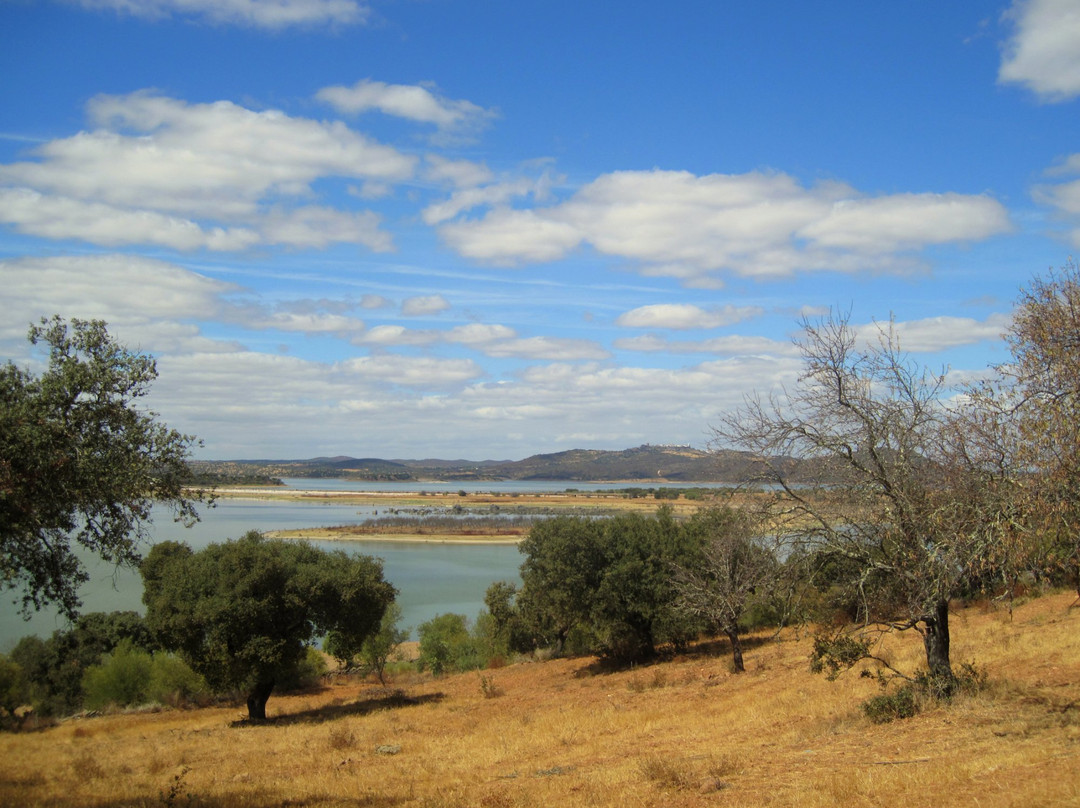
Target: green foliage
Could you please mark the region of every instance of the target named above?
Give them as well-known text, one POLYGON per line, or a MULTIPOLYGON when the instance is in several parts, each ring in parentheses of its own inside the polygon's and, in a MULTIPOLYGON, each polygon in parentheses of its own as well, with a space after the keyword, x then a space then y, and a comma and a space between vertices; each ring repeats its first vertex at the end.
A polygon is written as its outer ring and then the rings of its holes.
POLYGON ((947 678, 936 677, 925 671, 919 673, 913 678, 891 692, 887 690, 888 680, 881 679, 884 692, 865 701, 861 706, 862 711, 872 723, 879 724, 912 717, 922 710, 925 704, 948 702, 958 694, 974 695, 986 687, 986 674, 969 663, 964 663, 954 677, 947 678))
POLYGON ((0 655, 0 712, 0 720, 14 718, 17 709, 27 703, 27 695, 24 675, 21 666, 4 655, 0 655))
POLYGON ((355 641, 337 631, 331 632, 324 643, 324 650, 337 659, 342 666, 347 669, 358 663, 365 672, 374 673, 382 685, 386 686, 385 675, 387 666, 397 648, 408 639, 409 631, 398 626, 402 617, 401 607, 396 603, 391 603, 386 609, 377 631, 364 638, 357 649, 355 641))
POLYGON ((152 655, 144 651, 135 649, 128 641, 119 646, 98 665, 90 667, 83 676, 84 703, 87 708, 98 710, 110 705, 126 706, 143 703, 146 699, 151 677, 152 655))
POLYGON ((45 715, 64 715, 76 712, 83 707, 83 677, 89 668, 100 663, 102 657, 126 641, 136 648, 149 651, 157 647, 142 618, 137 612, 91 613, 81 616, 71 629, 55 631, 47 640, 33 636, 23 637, 11 652, 10 658, 20 666, 25 676, 25 697, 38 713, 45 715))
POLYGON ((418 666, 422 670, 429 670, 437 676, 453 670, 460 671, 472 670, 483 667, 486 662, 483 658, 475 638, 469 631, 466 616, 458 614, 441 614, 418 626, 419 646, 418 666))
POLYGON ((814 637, 810 668, 813 673, 824 673, 829 680, 834 680, 842 673, 850 669, 863 660, 871 657, 870 640, 863 637, 856 637, 841 631, 830 634, 819 634, 814 637))
POLYGON ((270 541, 253 531, 238 540, 211 545, 196 553, 183 543, 167 542, 156 545, 141 566, 148 624, 164 647, 176 651, 218 692, 245 688, 249 693, 249 712, 253 718, 264 718, 265 701, 276 684, 294 679, 312 641, 324 633, 335 632, 354 647, 377 630, 387 607, 393 600, 396 590, 383 580, 381 563, 367 556, 351 556, 341 551, 325 552, 301 542, 270 541))
POLYGON ((48 368, 38 377, 8 361, 0 370, 0 498, 0 589, 20 592, 23 614, 50 604, 72 619, 80 606, 77 588, 89 578, 78 553, 85 548, 111 564, 135 564, 140 560, 139 543, 147 538, 151 504, 157 501, 171 505, 177 518, 189 523, 198 519, 193 505, 201 498, 184 489, 188 471, 185 460, 196 439, 167 428, 139 403, 157 374, 153 358, 128 351, 113 340, 102 321, 65 321, 57 316, 30 328, 28 339, 49 347, 48 368))
POLYGON ((889 693, 883 693, 872 697, 862 704, 861 708, 863 712, 871 722, 877 724, 888 723, 894 720, 912 717, 918 713, 920 708, 917 699, 916 687, 911 684, 907 684, 889 693))
POLYGON ((187 702, 205 691, 205 682, 177 657, 163 652, 152 654, 133 645, 130 640, 123 640, 112 653, 105 656, 100 664, 88 668, 83 677, 84 706, 88 709, 99 710, 112 706, 123 707, 154 703, 176 706, 187 702))
POLYGON ((515 596, 518 635, 530 637, 533 647, 553 646, 566 651, 571 636, 588 640, 589 649, 624 663, 651 657, 661 644, 683 645, 696 636, 703 624, 677 609, 671 572, 674 564, 691 560, 701 547, 699 539, 676 523, 669 509, 662 507, 653 518, 629 513, 608 518, 558 517, 536 524, 519 548, 527 556, 522 566, 523 589, 515 596))

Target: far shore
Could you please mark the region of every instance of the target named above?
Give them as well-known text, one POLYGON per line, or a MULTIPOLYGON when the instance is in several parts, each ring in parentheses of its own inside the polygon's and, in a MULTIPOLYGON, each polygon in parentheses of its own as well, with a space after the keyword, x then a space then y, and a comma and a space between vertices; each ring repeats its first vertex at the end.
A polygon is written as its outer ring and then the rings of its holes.
POLYGON ((269 538, 312 541, 371 542, 431 544, 492 545, 513 545, 519 543, 525 535, 477 535, 444 533, 426 534, 404 533, 400 534, 351 532, 346 529, 306 528, 304 529, 268 531, 264 534, 269 538))

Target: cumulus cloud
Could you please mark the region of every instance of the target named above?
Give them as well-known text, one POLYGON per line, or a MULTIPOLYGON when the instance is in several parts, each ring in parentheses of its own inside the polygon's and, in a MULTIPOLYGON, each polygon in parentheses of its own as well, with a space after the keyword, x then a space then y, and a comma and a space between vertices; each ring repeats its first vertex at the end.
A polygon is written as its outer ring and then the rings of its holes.
POLYGON ((488 345, 482 349, 488 356, 500 358, 520 358, 564 361, 577 360, 592 360, 608 358, 610 354, 605 348, 590 340, 538 336, 509 340, 488 345))
POLYGON ((401 313, 406 316, 428 316, 440 313, 450 308, 449 302, 441 295, 427 295, 425 296, 415 296, 407 298, 401 303, 401 313))
POLYGON ((761 307, 753 306, 738 307, 730 305, 706 310, 691 304, 654 304, 636 308, 621 315, 616 320, 616 324, 623 327, 685 329, 710 329, 734 324, 763 314, 761 307))
POLYGON ((19 321, 21 333, 27 319, 36 319, 44 314, 58 312, 66 316, 113 321, 151 320, 156 318, 177 319, 219 315, 223 307, 223 296, 240 291, 239 287, 198 274, 161 260, 129 255, 26 257, 0 261, 0 274, 3 278, 5 322, 19 321))
POLYGON ((558 260, 584 244, 604 254, 641 262, 646 272, 676 276, 688 284, 702 285, 702 279, 719 270, 754 277, 780 277, 802 270, 907 271, 917 264, 909 253, 930 245, 980 240, 1011 229, 1006 210, 990 197, 953 194, 908 194, 869 198, 840 183, 823 183, 807 188, 783 173, 750 172, 746 174, 697 176, 684 171, 620 171, 599 177, 559 204, 529 209, 496 208, 479 218, 450 221, 439 228, 445 242, 466 257, 504 265, 558 260))
POLYGON ((781 356, 795 356, 799 354, 798 347, 789 341, 779 341, 764 337, 733 335, 694 341, 668 339, 659 335, 651 334, 635 337, 618 339, 613 343, 617 349, 630 351, 656 353, 701 353, 731 356, 754 356, 758 355, 781 356))
POLYGON ((341 113, 353 115, 374 111, 422 123, 434 124, 441 132, 462 135, 472 134, 486 126, 497 114, 494 110, 486 109, 466 100, 444 98, 432 84, 412 85, 390 84, 363 78, 352 86, 330 86, 317 91, 316 98, 332 106, 341 113))
POLYGON ((68 0, 91 10, 111 10, 143 18, 158 19, 174 16, 206 20, 213 23, 238 25, 277 30, 292 26, 310 26, 332 24, 357 24, 365 21, 369 13, 367 5, 353 0, 68 0))
POLYGON ((1067 101, 1080 95, 1080 48, 1076 47, 1080 39, 1080 8, 1074 0, 1016 0, 1004 17, 1014 26, 1012 37, 1005 43, 998 81, 1023 85, 1047 102, 1067 101))
POLYGON ((491 181, 492 173, 486 165, 467 160, 453 160, 434 154, 429 154, 424 157, 427 164, 425 176, 430 180, 440 183, 447 183, 459 188, 474 187, 491 181))
POLYGON ((45 143, 32 152, 34 159, 0 166, 0 185, 8 186, 1 204, 5 220, 27 232, 61 238, 80 238, 97 244, 148 243, 177 248, 239 249, 260 241, 320 247, 334 240, 357 243, 380 250, 389 248, 389 237, 377 230, 378 220, 374 213, 337 211, 317 206, 283 207, 282 200, 311 199, 315 181, 331 177, 392 182, 412 177, 417 159, 373 141, 338 122, 323 122, 293 117, 276 110, 253 111, 227 101, 196 105, 144 91, 124 96, 99 96, 88 102, 87 111, 95 129, 45 143))
POLYGON ((371 345, 383 347, 390 346, 427 346, 439 341, 438 331, 411 329, 398 325, 382 325, 373 327, 364 333, 355 337, 352 342, 358 345, 371 345))
POLYGON ((1011 323, 1011 315, 994 314, 983 321, 963 317, 943 316, 908 321, 876 322, 860 325, 855 328, 856 336, 863 342, 874 343, 891 330, 902 350, 914 353, 931 353, 957 346, 969 345, 988 340, 1001 340, 1011 323))
POLYGON ((386 252, 394 249, 392 237, 380 229, 381 217, 372 211, 352 212, 317 206, 306 206, 289 211, 273 211, 264 218, 262 225, 264 242, 303 248, 323 248, 332 243, 352 243, 365 246, 377 252, 386 252))
MULTIPOLYGON (((1036 201, 1051 208, 1056 218, 1066 223, 1069 228, 1069 237, 1072 245, 1080 248, 1080 179, 1074 178, 1056 182, 1041 183, 1033 188, 1032 195, 1036 201)), ((1060 164, 1046 172, 1048 176, 1056 177, 1080 174, 1080 154, 1072 154, 1060 164)))
POLYGON ((259 242, 261 236, 250 228, 203 227, 192 220, 148 210, 125 209, 98 202, 90 202, 63 196, 45 195, 28 188, 0 188, 0 222, 10 225, 21 233, 53 239, 77 239, 108 247, 141 244, 154 244, 182 251, 198 249, 233 251, 247 248, 259 242))
POLYGON ((456 385, 484 376, 484 371, 477 363, 466 359, 445 359, 422 357, 410 357, 384 354, 347 360, 342 366, 347 371, 365 379, 412 387, 437 388, 456 385))

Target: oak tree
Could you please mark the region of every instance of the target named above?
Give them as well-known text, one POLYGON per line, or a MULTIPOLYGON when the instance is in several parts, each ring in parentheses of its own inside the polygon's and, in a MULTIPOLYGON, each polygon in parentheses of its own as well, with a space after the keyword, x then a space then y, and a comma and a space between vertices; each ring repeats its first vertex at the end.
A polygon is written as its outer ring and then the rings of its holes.
POLYGON ((153 503, 169 504, 177 520, 190 524, 197 519, 195 506, 203 496, 184 487, 188 476, 186 460, 197 439, 170 429, 140 403, 157 374, 154 358, 125 349, 108 334, 104 321, 51 318, 29 328, 29 342, 49 347, 48 365, 39 376, 9 361, 0 369, 0 589, 19 592, 24 615, 51 604, 70 619, 76 616, 80 603, 78 589, 89 577, 78 554, 82 548, 113 564, 131 566, 140 560, 139 544, 147 538, 153 503))

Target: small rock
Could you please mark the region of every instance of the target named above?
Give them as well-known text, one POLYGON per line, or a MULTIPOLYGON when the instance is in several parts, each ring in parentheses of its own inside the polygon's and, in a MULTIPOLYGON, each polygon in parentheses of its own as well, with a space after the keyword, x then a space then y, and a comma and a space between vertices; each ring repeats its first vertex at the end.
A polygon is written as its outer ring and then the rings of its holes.
POLYGON ((377 754, 386 755, 395 755, 401 752, 401 745, 378 745, 375 750, 377 754))

